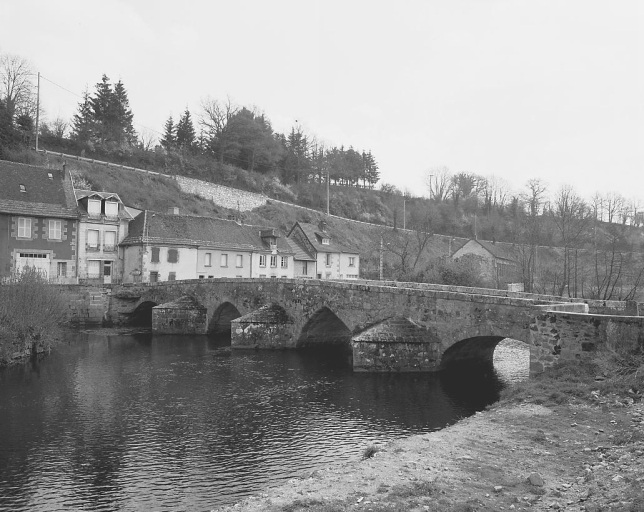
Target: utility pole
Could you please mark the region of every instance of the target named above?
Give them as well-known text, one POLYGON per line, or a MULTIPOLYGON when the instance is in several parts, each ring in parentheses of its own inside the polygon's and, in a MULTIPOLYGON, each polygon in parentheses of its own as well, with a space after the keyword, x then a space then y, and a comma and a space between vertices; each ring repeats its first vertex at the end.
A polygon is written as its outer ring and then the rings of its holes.
POLYGON ((328 217, 330 213, 330 171, 327 167, 327 196, 326 213, 328 217))
POLYGON ((404 192, 403 195, 403 230, 406 230, 406 192, 404 192))
POLYGON ((432 186, 432 179, 434 176, 435 175, 431 174, 429 176, 429 181, 430 201, 432 198, 432 191, 433 193, 432 186))
POLYGON ((382 281, 383 279, 383 238, 381 234, 380 240, 379 261, 379 280, 382 281))
POLYGON ((38 72, 37 77, 37 105, 36 114, 35 137, 35 150, 38 151, 39 133, 39 108, 40 86, 40 72, 38 72))

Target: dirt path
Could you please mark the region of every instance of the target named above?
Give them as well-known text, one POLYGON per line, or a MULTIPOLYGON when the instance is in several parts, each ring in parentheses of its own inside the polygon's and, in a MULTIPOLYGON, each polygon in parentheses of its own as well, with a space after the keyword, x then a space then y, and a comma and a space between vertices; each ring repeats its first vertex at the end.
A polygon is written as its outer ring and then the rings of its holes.
POLYGON ((222 510, 243 512, 274 511, 294 512, 300 510, 325 512, 351 510, 378 511, 451 511, 546 510, 594 511, 607 510, 644 511, 644 406, 640 403, 599 400, 594 405, 568 405, 549 408, 536 405, 506 406, 493 408, 443 430, 391 443, 372 457, 357 463, 327 468, 300 479, 291 480, 281 487, 222 510))

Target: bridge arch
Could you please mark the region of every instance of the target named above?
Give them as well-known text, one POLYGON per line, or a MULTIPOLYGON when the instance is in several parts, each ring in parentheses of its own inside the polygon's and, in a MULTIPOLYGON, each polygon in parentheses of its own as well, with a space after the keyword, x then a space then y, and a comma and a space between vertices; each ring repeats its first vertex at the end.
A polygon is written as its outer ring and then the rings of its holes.
POLYGON ((151 300, 143 300, 138 303, 134 309, 127 314, 128 319, 127 324, 131 326, 151 328, 152 326, 152 308, 158 305, 158 303, 151 300))
POLYGON ((495 347, 506 337, 497 335, 483 335, 470 337, 457 342, 450 346, 442 355, 440 369, 446 369, 458 364, 471 365, 492 365, 495 347))
POLYGON ((209 321, 207 329, 208 334, 230 334, 231 326, 231 321, 241 317, 242 315, 235 305, 228 301, 219 305, 212 314, 209 321))
POLYGON ((346 347, 349 351, 352 332, 342 320, 328 307, 324 306, 316 311, 308 320, 302 328, 296 343, 296 348, 314 347, 326 345, 341 346, 346 347))

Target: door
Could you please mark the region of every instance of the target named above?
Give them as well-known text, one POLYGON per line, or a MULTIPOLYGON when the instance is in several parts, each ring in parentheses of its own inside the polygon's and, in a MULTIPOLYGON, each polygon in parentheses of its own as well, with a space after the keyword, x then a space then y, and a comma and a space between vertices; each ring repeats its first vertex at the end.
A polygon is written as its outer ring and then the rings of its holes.
POLYGON ((21 252, 17 254, 16 269, 19 273, 29 269, 31 269, 40 274, 43 278, 48 279, 50 270, 50 255, 42 253, 27 253, 21 252))
POLYGON ((112 282, 112 266, 113 262, 111 261, 104 261, 103 268, 103 280, 104 284, 111 284, 112 282))

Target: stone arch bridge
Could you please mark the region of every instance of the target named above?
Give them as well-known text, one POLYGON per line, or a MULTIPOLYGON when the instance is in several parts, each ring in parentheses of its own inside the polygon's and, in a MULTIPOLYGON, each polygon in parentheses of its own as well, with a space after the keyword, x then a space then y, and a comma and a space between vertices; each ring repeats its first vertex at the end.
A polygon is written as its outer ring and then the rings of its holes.
POLYGON ((370 371, 433 371, 457 361, 491 361, 497 343, 507 337, 529 344, 531 355, 531 373, 536 373, 560 358, 582 358, 602 344, 644 346, 644 317, 637 316, 637 305, 619 302, 579 301, 565 298, 487 289, 372 281, 349 282, 345 281, 280 279, 205 279, 197 280, 115 286, 112 290, 109 313, 114 322, 123 324, 154 311, 155 331, 206 333, 231 330, 232 348, 297 348, 331 344, 345 347, 352 352, 354 369, 370 371))

